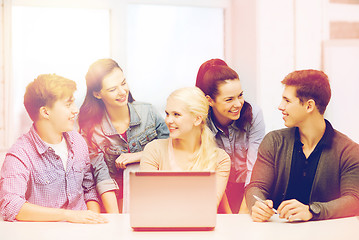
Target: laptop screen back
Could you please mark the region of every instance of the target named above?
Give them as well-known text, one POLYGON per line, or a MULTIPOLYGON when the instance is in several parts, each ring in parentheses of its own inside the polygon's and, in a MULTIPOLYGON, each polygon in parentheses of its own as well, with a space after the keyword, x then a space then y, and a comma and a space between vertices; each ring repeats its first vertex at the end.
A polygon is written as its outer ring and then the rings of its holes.
POLYGON ((217 204, 216 195, 216 183, 215 172, 191 172, 193 171, 179 172, 156 171, 154 172, 130 172, 130 221, 131 227, 137 230, 159 230, 163 229, 167 230, 176 229, 202 230, 213 229, 216 223, 217 204))

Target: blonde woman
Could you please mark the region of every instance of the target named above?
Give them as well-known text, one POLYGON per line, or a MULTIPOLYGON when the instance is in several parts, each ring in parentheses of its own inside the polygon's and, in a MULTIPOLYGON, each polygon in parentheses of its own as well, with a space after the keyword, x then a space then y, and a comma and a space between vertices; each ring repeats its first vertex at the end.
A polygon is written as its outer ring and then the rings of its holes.
POLYGON ((223 150, 217 147, 212 133, 207 126, 206 122, 209 105, 204 93, 198 87, 191 87, 187 88, 182 88, 175 91, 168 97, 167 101, 165 122, 170 131, 170 139, 161 139, 155 140, 147 145, 144 150, 140 165, 141 170, 147 171, 154 170, 165 170, 182 171, 191 170, 195 171, 208 170, 212 170, 216 171, 217 185, 217 206, 219 205, 226 187, 230 171, 230 159, 228 154, 223 150))

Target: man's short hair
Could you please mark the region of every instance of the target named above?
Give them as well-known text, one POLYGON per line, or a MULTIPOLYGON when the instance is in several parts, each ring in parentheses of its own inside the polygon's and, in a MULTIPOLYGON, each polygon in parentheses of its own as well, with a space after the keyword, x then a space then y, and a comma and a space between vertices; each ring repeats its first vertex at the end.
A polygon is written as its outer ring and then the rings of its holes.
POLYGON ((24 95, 24 105, 26 110, 30 117, 34 122, 38 120, 39 116, 39 109, 44 106, 52 107, 57 100, 66 98, 72 96, 76 89, 76 83, 73 81, 55 74, 44 74, 40 75, 26 87, 26 91, 24 95))
POLYGON ((317 107, 319 113, 323 115, 330 100, 331 96, 331 90, 328 77, 324 72, 316 70, 308 69, 310 70, 303 70, 295 71, 289 74, 283 79, 281 83, 287 86, 294 86, 296 89, 296 94, 299 99, 302 103, 310 99, 314 100, 317 107))

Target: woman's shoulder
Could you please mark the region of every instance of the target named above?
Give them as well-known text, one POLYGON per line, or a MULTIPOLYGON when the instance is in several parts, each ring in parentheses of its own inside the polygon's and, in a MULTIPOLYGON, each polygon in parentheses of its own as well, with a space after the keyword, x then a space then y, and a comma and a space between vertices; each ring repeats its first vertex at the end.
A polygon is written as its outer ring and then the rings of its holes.
POLYGON ((138 101, 133 101, 132 103, 128 103, 131 105, 136 108, 147 108, 149 109, 153 107, 154 106, 150 103, 138 101))
POLYGON ((152 114, 157 113, 157 111, 154 106, 150 103, 143 102, 139 101, 135 101, 131 103, 129 103, 130 108, 134 108, 137 113, 142 116, 147 114, 154 115, 152 114))
POLYGON ((161 150, 163 149, 167 149, 168 145, 169 139, 156 139, 152 141, 147 144, 145 148, 148 150, 153 150, 157 149, 161 150))
POLYGON ((223 160, 227 161, 227 159, 230 163, 230 157, 225 150, 218 147, 216 148, 218 149, 216 149, 218 161, 223 161, 223 160))
POLYGON ((231 162, 230 156, 225 152, 226 151, 220 148, 217 148, 217 158, 218 168, 230 170, 231 162))

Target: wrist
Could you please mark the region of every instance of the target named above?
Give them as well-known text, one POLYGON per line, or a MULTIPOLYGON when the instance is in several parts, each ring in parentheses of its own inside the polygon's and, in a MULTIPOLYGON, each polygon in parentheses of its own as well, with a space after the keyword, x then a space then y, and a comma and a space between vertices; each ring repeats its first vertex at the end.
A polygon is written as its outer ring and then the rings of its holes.
POLYGON ((60 219, 61 217, 60 221, 68 221, 69 217, 69 211, 65 209, 59 209, 60 211, 60 217, 61 215, 60 219))
POLYGON ((138 152, 136 153, 136 157, 134 161, 132 162, 140 162, 141 159, 143 154, 142 155, 143 151, 138 152))
POLYGON ((318 216, 319 218, 321 212, 321 208, 320 208, 319 204, 315 203, 310 203, 309 206, 309 211, 312 215, 312 218, 310 219, 314 220, 318 219, 318 216))

